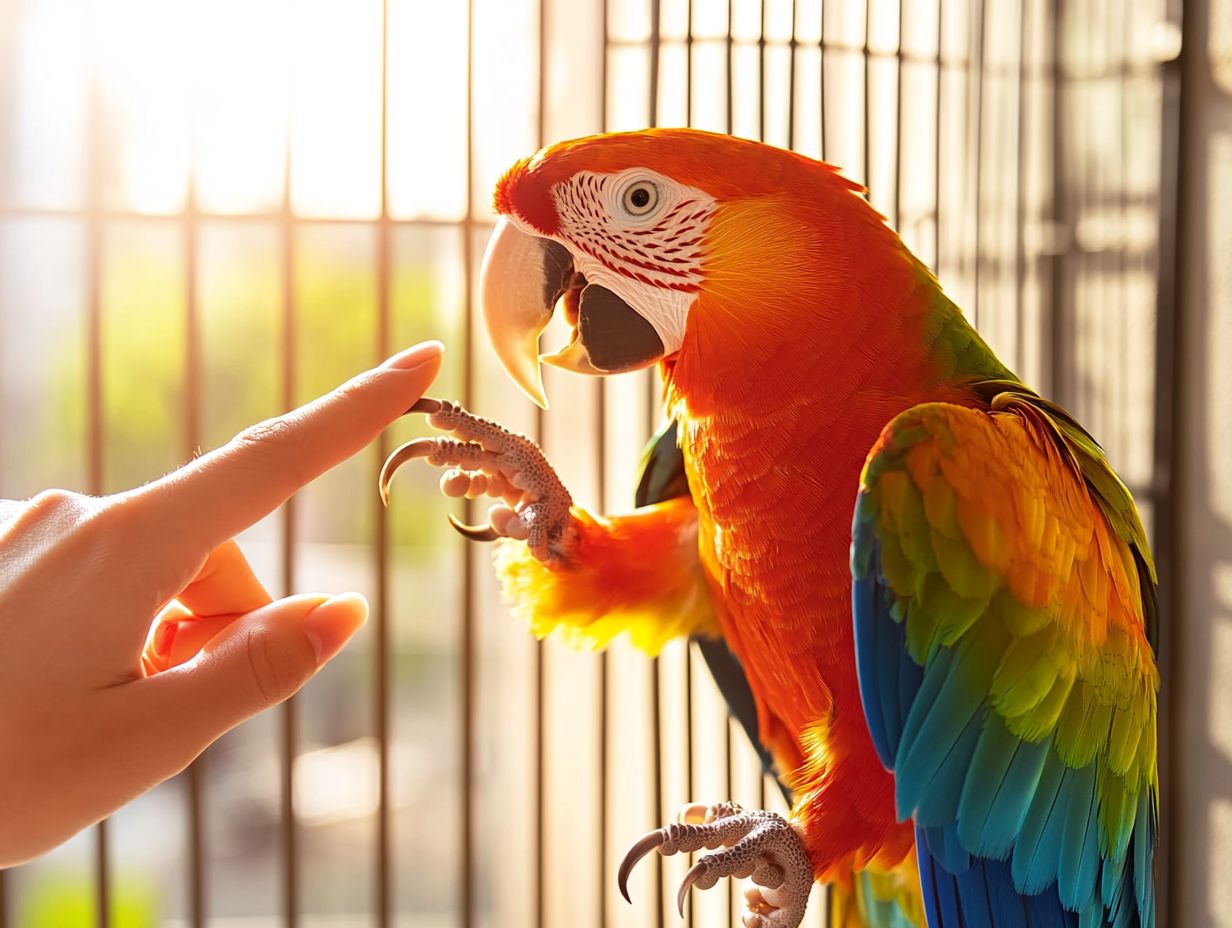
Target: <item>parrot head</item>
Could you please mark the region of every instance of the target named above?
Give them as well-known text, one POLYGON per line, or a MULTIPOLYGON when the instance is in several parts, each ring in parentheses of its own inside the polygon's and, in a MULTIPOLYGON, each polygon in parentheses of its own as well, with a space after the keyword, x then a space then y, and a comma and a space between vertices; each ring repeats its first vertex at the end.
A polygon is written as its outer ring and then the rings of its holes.
POLYGON ((747 348, 791 338, 797 321, 781 310, 785 301, 799 301, 845 272, 842 249, 825 247, 845 235, 855 217, 892 232, 858 194, 861 188, 821 162, 755 142, 695 130, 655 129, 588 137, 553 145, 514 165, 499 181, 494 200, 499 220, 485 253, 481 275, 481 300, 490 339, 506 371, 530 398, 546 409, 539 362, 581 373, 603 375, 645 368, 705 340, 705 317, 723 316, 725 339, 737 338, 747 348), (572 330, 564 349, 540 356, 539 339, 559 304, 572 330))

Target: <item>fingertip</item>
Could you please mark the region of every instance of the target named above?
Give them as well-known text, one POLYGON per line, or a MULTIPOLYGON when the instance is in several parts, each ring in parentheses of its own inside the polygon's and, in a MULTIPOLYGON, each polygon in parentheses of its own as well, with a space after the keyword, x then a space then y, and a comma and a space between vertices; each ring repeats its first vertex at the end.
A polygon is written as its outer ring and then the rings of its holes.
POLYGON ((356 591, 336 595, 326 599, 307 613, 302 620, 302 628, 311 646, 318 667, 331 660, 365 623, 369 613, 368 601, 356 591))
POLYGON ((382 363, 381 367, 385 369, 408 370, 415 369, 434 362, 439 363, 444 350, 444 344, 438 340, 433 339, 418 343, 392 356, 382 363))

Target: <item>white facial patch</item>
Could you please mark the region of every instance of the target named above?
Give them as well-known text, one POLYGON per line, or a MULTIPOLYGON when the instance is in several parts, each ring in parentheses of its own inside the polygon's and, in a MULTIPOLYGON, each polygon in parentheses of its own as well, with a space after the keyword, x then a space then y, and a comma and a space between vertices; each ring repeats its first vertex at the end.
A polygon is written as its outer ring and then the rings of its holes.
POLYGON ((576 267, 588 281, 611 290, 648 320, 663 343, 667 354, 677 352, 683 341, 688 312, 704 279, 702 242, 717 205, 710 195, 646 169, 636 168, 613 174, 579 172, 551 189, 561 229, 556 237, 573 252, 576 267))

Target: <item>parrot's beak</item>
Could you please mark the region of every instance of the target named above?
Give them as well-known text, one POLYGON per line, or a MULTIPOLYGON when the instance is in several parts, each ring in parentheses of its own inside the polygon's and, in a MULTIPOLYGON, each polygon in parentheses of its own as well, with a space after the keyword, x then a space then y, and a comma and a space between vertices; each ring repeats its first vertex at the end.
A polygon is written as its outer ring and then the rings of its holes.
POLYGON ((643 368, 664 356, 664 345, 651 323, 608 288, 587 282, 575 269, 569 249, 551 239, 524 233, 506 218, 500 219, 488 244, 482 265, 480 289, 485 321, 494 350, 508 374, 527 396, 542 408, 547 409, 540 368, 541 361, 579 374, 602 375, 643 368), (562 295, 568 322, 573 326, 572 338, 564 348, 550 355, 539 355, 539 339, 562 295))
POLYGON ((573 276, 572 258, 565 247, 549 239, 526 234, 503 216, 498 222, 486 250, 481 268, 480 291, 485 321, 493 348, 507 373, 529 398, 542 408, 547 409, 539 362, 539 337, 551 319, 555 304, 567 288, 573 276))

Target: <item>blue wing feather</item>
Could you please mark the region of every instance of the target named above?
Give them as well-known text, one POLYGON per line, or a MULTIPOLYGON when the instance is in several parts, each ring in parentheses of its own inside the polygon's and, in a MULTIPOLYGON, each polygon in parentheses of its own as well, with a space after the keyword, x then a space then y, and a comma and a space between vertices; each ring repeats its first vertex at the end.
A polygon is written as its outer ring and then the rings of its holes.
POLYGON ((1149 789, 1142 791, 1127 849, 1114 861, 1102 847, 1095 762, 1073 769, 1062 760, 1052 731, 1033 743, 1011 733, 989 702, 990 682, 1006 649, 999 622, 977 622, 955 639, 925 641, 928 652, 918 664, 907 647, 908 602, 897 597, 883 573, 880 530, 894 531, 878 520, 879 498, 867 489, 879 471, 896 464, 872 459, 854 512, 852 548, 852 609, 859 687, 873 744, 883 764, 895 774, 898 812, 916 823, 916 849, 929 928, 1154 928, 1153 882, 1149 873, 1156 821, 1149 789))

